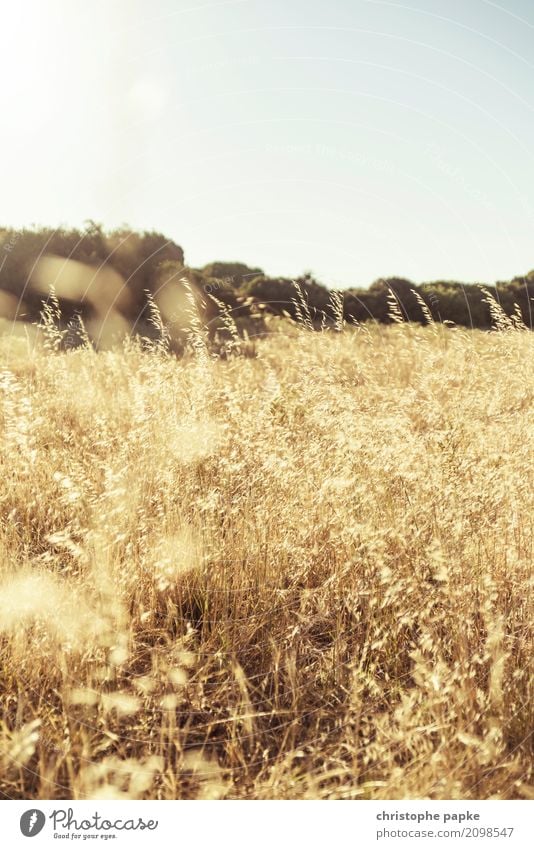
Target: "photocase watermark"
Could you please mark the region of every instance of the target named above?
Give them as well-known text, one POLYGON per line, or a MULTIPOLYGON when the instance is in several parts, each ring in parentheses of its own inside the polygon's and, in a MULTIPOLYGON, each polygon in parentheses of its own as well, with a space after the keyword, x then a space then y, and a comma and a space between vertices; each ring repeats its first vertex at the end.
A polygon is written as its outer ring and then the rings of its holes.
POLYGON ((78 347, 81 342, 81 330, 82 326, 81 324, 82 318, 80 310, 76 310, 68 322, 65 335, 63 342, 63 346, 67 351, 78 347))
POLYGON ((12 252, 22 235, 22 233, 18 231, 11 231, 8 239, 5 240, 2 245, 2 252, 3 256, 0 262, 0 273, 2 270, 4 265, 7 260, 9 254, 12 252))
POLYGON ((21 232, 15 231, 10 234, 10 238, 5 241, 2 247, 2 250, 7 253, 11 253, 14 248, 21 237, 21 232))
MULTIPOLYGON (((139 816, 128 818, 121 818, 113 820, 103 816, 96 811, 91 816, 80 819, 75 818, 73 807, 66 809, 55 809, 48 817, 51 823, 55 839, 85 839, 98 836, 102 839, 112 839, 118 837, 117 832, 146 831, 155 831, 158 827, 160 821, 152 819, 146 820, 139 816)), ((37 836, 44 828, 47 818, 43 811, 33 808, 24 812, 20 819, 20 829, 22 834, 27 837, 37 836)))
POLYGON ((23 835, 27 837, 33 837, 39 834, 42 830, 45 824, 46 820, 45 814, 40 809, 30 809, 22 814, 20 821, 20 829, 23 835))
POLYGON ((445 159, 441 150, 437 144, 430 144, 425 147, 424 152, 434 163, 441 172, 463 189, 464 193, 473 200, 490 212, 497 213, 497 208, 494 202, 482 191, 467 180, 461 169, 445 159))
POLYGON ((358 151, 348 151, 317 142, 308 142, 306 143, 269 143, 265 145, 265 149, 271 152, 304 154, 326 159, 331 159, 343 162, 361 165, 381 174, 398 174, 399 170, 391 159, 382 158, 362 153, 358 151))

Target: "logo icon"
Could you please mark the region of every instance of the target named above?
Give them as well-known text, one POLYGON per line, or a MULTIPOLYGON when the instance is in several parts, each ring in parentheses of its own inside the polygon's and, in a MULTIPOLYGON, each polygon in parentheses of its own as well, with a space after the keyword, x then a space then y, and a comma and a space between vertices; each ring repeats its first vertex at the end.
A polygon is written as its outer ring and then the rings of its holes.
POLYGON ((30 809, 22 814, 20 821, 20 829, 23 835, 27 837, 33 837, 40 833, 45 824, 46 818, 44 813, 37 809, 30 809))

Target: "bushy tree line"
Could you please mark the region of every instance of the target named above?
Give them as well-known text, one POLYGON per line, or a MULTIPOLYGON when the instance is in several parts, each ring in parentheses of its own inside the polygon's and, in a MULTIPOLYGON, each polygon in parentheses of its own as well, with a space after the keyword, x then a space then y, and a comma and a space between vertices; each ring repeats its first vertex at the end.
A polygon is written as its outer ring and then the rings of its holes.
MULTIPOLYGON (((39 317, 43 298, 43 286, 35 287, 36 270, 40 261, 49 256, 64 258, 99 270, 112 269, 119 274, 128 290, 130 316, 136 316, 145 309, 146 300, 145 291, 153 289, 161 264, 171 262, 183 266, 183 249, 159 233, 153 232, 136 233, 126 229, 117 230, 107 233, 97 224, 90 222, 84 230, 41 228, 17 230, 5 228, 0 230, 0 290, 17 298, 17 317, 35 319, 39 317)), ((77 292, 71 299, 64 292, 59 299, 67 314, 75 309, 91 303, 89 290, 88 297, 81 300, 77 292)), ((51 272, 49 283, 54 286, 54 276, 51 272)))
MULTIPOLYGON (((490 286, 444 281, 416 284, 404 278, 379 278, 367 289, 353 287, 343 291, 343 318, 349 322, 363 322, 372 320, 383 323, 394 321, 391 315, 391 293, 393 293, 402 317, 407 321, 427 323, 429 313, 435 321, 473 328, 488 329, 492 326, 492 316, 486 299, 489 293, 507 314, 520 316, 526 327, 534 328, 534 270, 526 275, 490 286), (428 309, 423 309, 422 300, 428 309)), ((294 280, 286 278, 270 278, 264 274, 248 275, 242 272, 238 283, 232 282, 233 289, 259 303, 262 308, 274 314, 287 314, 297 320, 301 311, 301 292, 308 307, 312 322, 317 327, 335 321, 331 291, 308 274, 294 280)), ((217 263, 221 279, 235 281, 232 271, 233 265, 228 264, 225 277, 225 263, 217 263)))
MULTIPOLYGON (((188 280, 198 305, 213 333, 224 325, 221 314, 231 315, 239 327, 246 327, 255 318, 254 330, 259 330, 258 320, 267 313, 300 319, 304 309, 308 323, 318 328, 338 321, 335 312, 336 299, 328 288, 308 273, 298 279, 270 278, 259 267, 250 267, 242 263, 214 262, 198 270, 184 265, 184 253, 181 247, 158 232, 134 232, 125 228, 109 232, 90 221, 84 230, 40 228, 17 230, 10 228, 0 229, 0 311, 4 319, 38 321, 43 305, 43 274, 35 286, 36 272, 45 257, 63 258, 90 270, 89 282, 82 295, 76 286, 71 294, 65 285, 57 295, 63 321, 71 321, 74 314, 90 317, 100 307, 91 288, 92 275, 112 270, 117 290, 106 304, 107 311, 116 310, 135 331, 145 332, 150 325, 149 292, 156 304, 164 304, 163 320, 173 319, 172 301, 184 277, 188 280)), ((368 289, 348 288, 337 301, 347 322, 390 322, 392 292, 403 319, 424 324, 430 314, 436 321, 488 330, 492 322, 485 291, 480 286, 449 281, 436 281, 417 285, 403 278, 377 279, 368 289), (426 316, 421 300, 426 304, 428 311, 426 316)), ((534 270, 527 274, 486 288, 507 314, 520 316, 528 328, 534 327, 534 270)), ((57 263, 51 265, 44 282, 54 287, 57 263)))

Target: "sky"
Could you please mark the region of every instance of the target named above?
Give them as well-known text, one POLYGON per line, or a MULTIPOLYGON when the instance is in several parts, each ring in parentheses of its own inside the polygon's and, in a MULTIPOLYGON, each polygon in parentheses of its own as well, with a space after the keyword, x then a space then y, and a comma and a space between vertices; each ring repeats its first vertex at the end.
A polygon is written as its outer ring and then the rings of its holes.
POLYGON ((403 276, 418 282, 440 279, 490 283, 524 273, 534 267, 534 55, 534 4, 529 0, 241 0, 24 0, 16 3, 1 1, 1 163, 0 226, 82 226, 88 218, 102 223, 106 229, 121 226, 162 232, 184 248, 186 263, 197 268, 213 260, 242 261, 276 275, 295 276, 309 270, 329 286, 367 286, 378 277, 403 276))

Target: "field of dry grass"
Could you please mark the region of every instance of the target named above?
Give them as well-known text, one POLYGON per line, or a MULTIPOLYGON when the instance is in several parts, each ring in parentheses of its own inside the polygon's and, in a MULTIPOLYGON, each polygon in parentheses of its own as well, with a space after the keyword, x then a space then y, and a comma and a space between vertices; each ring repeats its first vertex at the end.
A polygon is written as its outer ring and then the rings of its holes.
POLYGON ((257 343, 257 356, 210 359, 200 350, 182 361, 129 344, 124 351, 47 353, 4 346, 0 366, 1 434, 0 559, 0 791, 3 798, 524 798, 532 795, 531 589, 534 509, 533 441, 534 335, 526 332, 485 333, 399 326, 336 332, 282 331, 257 343))

